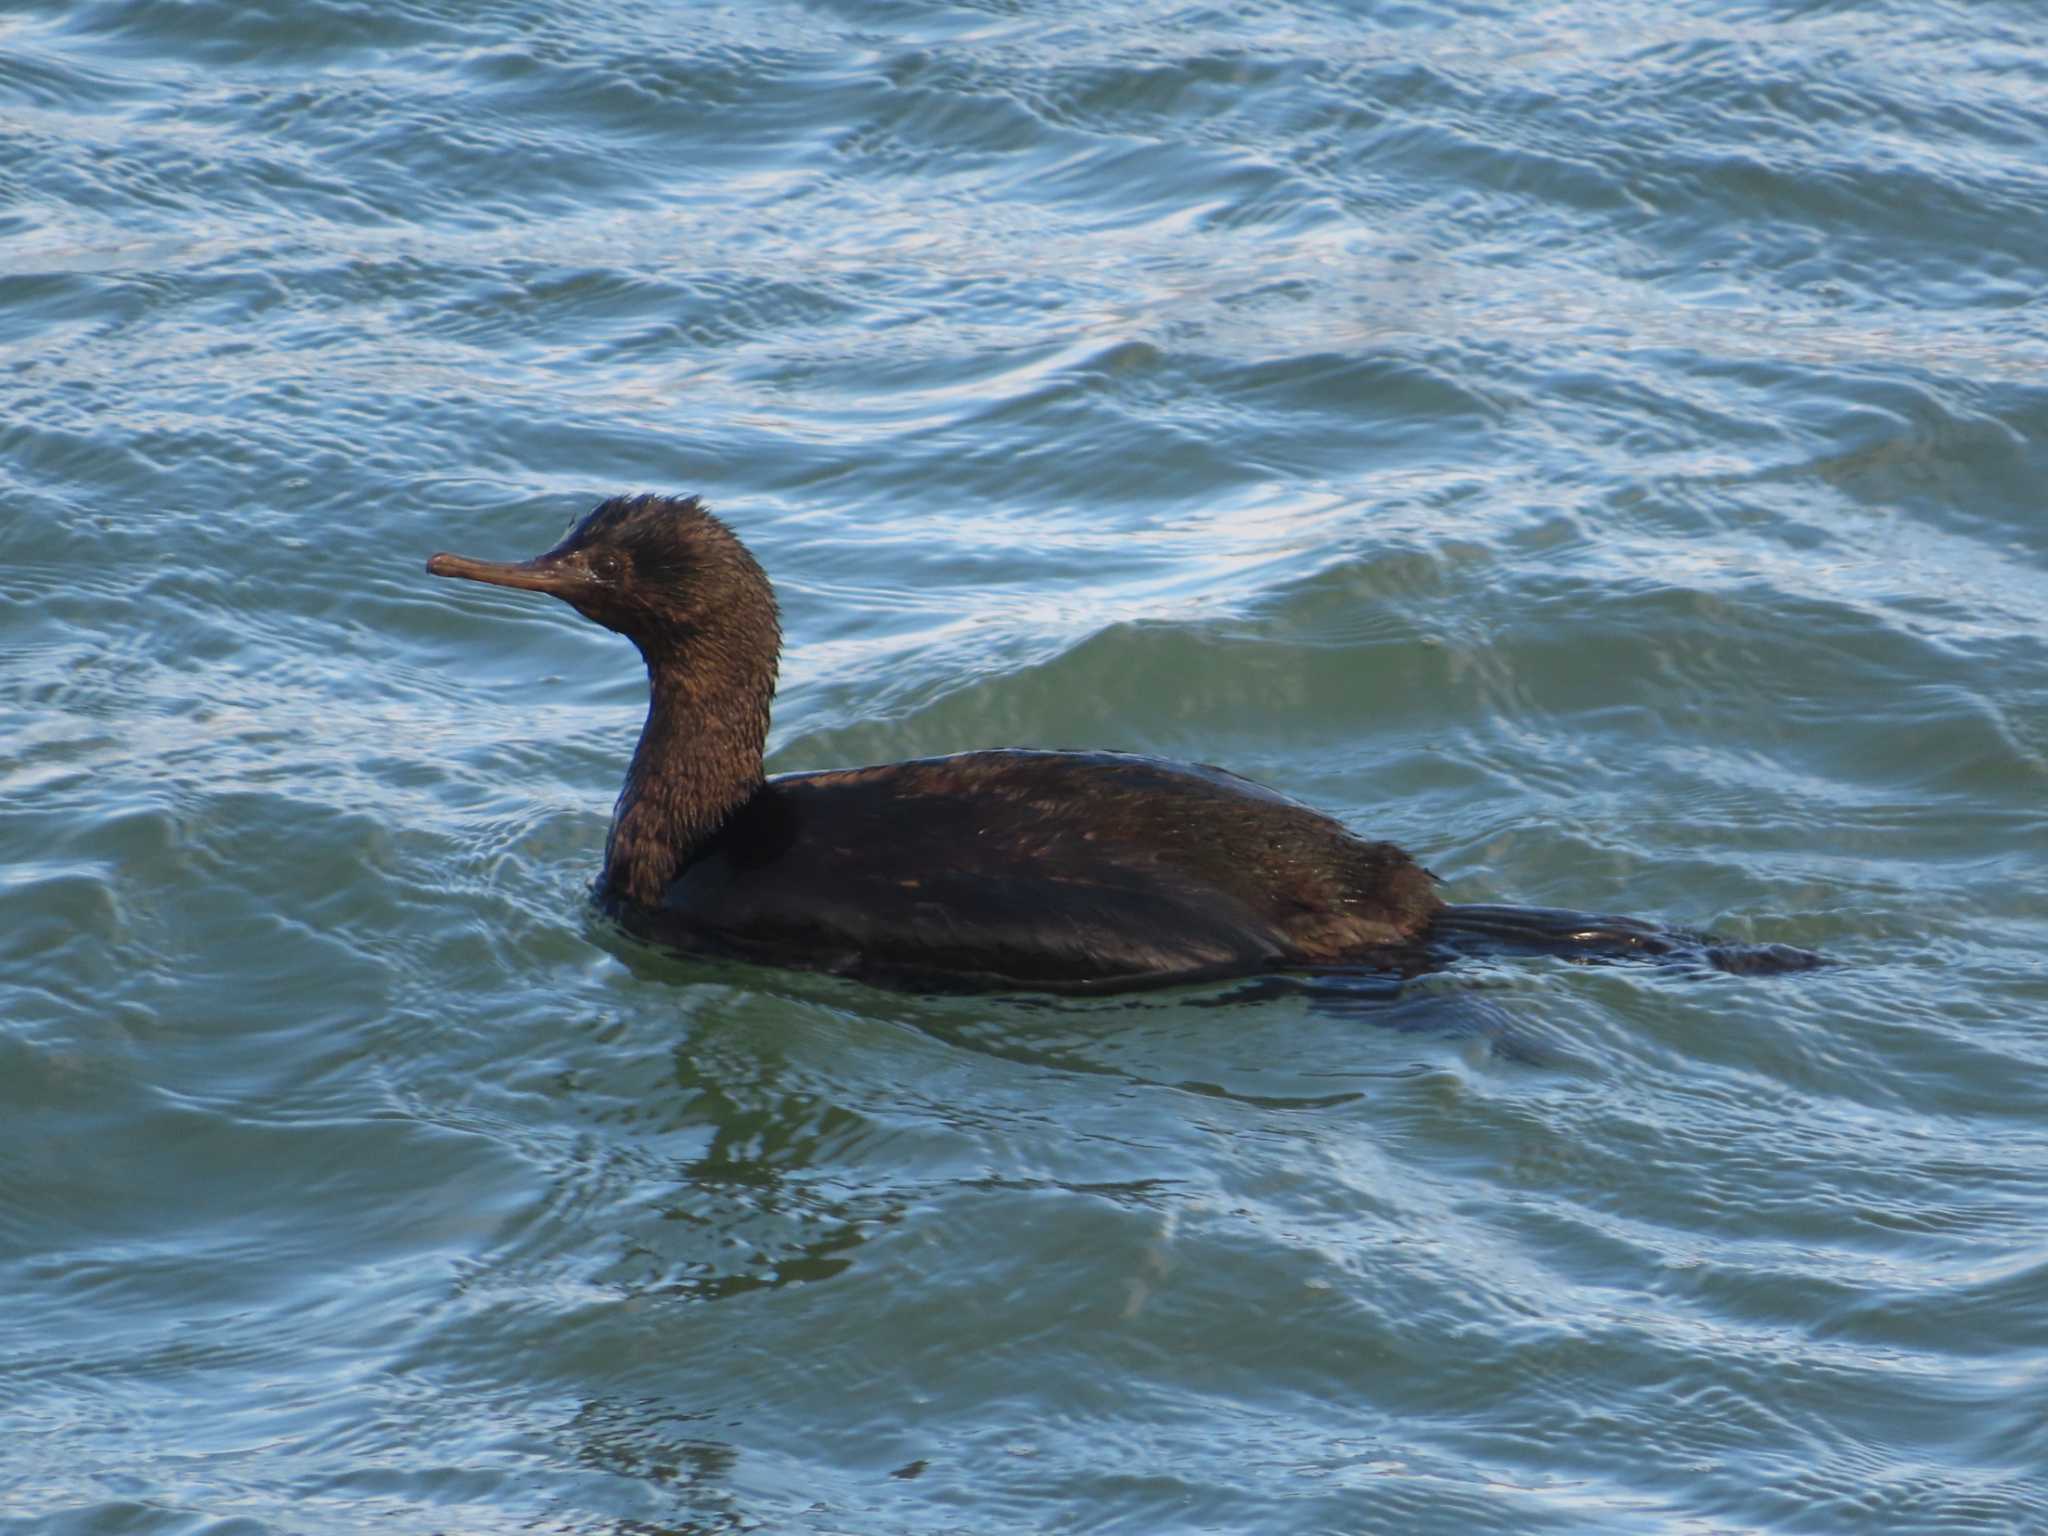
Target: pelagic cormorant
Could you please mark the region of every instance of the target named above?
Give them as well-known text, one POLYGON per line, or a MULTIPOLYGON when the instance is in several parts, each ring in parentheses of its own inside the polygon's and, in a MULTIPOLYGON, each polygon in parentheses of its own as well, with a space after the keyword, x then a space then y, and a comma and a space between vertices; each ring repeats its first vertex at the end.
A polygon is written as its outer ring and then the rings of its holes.
POLYGON ((543 555, 513 564, 434 554, 428 572, 550 594, 637 644, 651 679, 650 709, 612 819, 596 898, 632 933, 683 950, 832 973, 909 989, 1102 992, 1264 972, 1359 967, 1413 971, 1431 948, 1475 937, 1491 945, 1593 955, 1689 950, 1726 969, 1792 969, 1813 958, 1776 946, 1733 951, 1636 921, 1512 907, 1447 906, 1432 875, 1394 844, 1364 840, 1310 807, 1222 769, 1114 752, 991 750, 851 769, 764 776, 763 755, 782 637, 770 581, 737 537, 696 499, 645 495, 604 501, 543 555))

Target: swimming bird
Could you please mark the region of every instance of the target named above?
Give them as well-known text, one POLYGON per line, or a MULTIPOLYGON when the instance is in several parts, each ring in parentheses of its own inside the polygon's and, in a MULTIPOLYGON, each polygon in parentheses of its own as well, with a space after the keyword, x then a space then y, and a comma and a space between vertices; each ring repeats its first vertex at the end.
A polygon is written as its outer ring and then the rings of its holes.
POLYGON ((552 595, 637 645, 650 678, 649 711, 613 813, 595 899, 631 933, 682 951, 839 974, 901 989, 1108 992, 1257 973, 1358 968, 1415 971, 1429 946, 1475 935, 1505 944, 1592 954, 1671 952, 1687 938, 1645 923, 1538 909, 1446 905, 1430 873, 1395 844, 1361 838, 1329 816, 1225 769, 1122 752, 1000 749, 854 768, 766 776, 763 757, 782 644, 777 604, 767 575, 734 533, 696 498, 643 495, 604 500, 547 552, 518 563, 434 554, 428 573, 552 595))

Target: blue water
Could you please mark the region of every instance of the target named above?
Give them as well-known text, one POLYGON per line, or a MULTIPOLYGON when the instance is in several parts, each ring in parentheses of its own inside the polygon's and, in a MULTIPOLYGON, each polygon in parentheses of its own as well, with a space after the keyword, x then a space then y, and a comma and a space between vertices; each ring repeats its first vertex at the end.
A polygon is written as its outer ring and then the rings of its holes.
POLYGON ((2048 1530, 2048 245, 2048 51, 2035 4, 1766 3, 666 6, 103 0, 0 12, 0 1334, 0 1526, 30 1532, 464 1531, 1977 1533, 2048 1530), (431 550, 523 557, 606 494, 702 492, 775 577, 788 635, 770 766, 822 767, 1005 744, 1119 747, 1226 764, 1416 851, 1458 900, 1576 906, 1826 951, 1837 965, 1791 978, 1480 956, 1349 1012, 1199 989, 1134 1000, 930 999, 642 950, 585 902, 646 690, 629 647, 553 603, 424 577, 431 550))

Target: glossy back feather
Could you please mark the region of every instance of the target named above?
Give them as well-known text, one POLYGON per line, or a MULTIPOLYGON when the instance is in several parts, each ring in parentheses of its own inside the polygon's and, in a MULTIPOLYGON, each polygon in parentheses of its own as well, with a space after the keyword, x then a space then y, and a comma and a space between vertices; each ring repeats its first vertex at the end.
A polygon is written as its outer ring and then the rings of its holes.
POLYGON ((622 913, 639 931, 675 944, 851 974, 945 982, 1073 987, 1337 962, 1413 939, 1439 906, 1429 876, 1393 845, 1361 841, 1328 817, 1227 772, 1122 754, 998 751, 772 779, 679 874, 656 909, 622 913))

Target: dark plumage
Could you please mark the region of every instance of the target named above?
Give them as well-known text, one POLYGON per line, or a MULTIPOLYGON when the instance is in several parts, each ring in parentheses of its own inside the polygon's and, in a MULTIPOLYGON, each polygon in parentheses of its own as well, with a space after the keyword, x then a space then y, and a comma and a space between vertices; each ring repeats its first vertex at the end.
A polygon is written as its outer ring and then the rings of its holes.
POLYGON ((1545 948, 1670 949, 1648 926, 1553 913, 1518 927, 1515 909, 1446 908, 1426 871, 1393 844, 1362 840, 1311 808, 1221 769, 1118 753, 1004 750, 766 779, 762 759, 781 641, 770 582, 742 543, 695 498, 638 497, 605 501, 544 555, 513 565, 435 554, 429 572, 552 594, 636 643, 650 672, 651 706, 612 820, 597 898, 633 932, 687 950, 836 973, 901 987, 1101 991, 1263 971, 1365 964, 1410 967, 1423 940, 1463 930, 1545 948))

